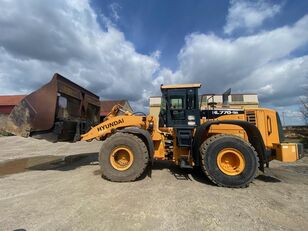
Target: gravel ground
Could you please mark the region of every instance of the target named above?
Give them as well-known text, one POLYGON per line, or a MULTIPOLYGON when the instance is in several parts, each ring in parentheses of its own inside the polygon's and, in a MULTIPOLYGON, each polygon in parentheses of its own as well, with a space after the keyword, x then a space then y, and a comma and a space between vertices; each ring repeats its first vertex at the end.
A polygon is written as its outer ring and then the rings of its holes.
POLYGON ((308 230, 308 156, 295 163, 287 164, 273 161, 266 173, 259 176, 247 189, 230 189, 213 186, 199 171, 182 170, 168 162, 155 162, 153 170, 138 181, 129 183, 115 183, 107 181, 101 178, 96 153, 99 149, 99 142, 69 144, 65 143, 54 144, 29 138, 11 137, 0 137, 0 144, 0 206, 0 230, 14 230, 18 229, 31 230, 308 230), (71 158, 74 154, 79 154, 78 158, 71 158), (44 164, 44 160, 51 160, 49 164, 44 164), (31 168, 25 172, 25 167, 31 168), (7 166, 12 170, 8 172, 7 166))

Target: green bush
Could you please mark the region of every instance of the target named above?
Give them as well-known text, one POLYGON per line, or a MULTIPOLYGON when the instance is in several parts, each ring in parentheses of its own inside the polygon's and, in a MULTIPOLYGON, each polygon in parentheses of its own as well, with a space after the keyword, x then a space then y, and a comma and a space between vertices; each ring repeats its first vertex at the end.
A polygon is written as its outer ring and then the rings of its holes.
POLYGON ((305 137, 303 138, 299 141, 303 144, 305 149, 308 149, 308 137, 305 137))
POLYGON ((3 130, 0 130, 0 136, 15 136, 11 133, 7 132, 3 130))

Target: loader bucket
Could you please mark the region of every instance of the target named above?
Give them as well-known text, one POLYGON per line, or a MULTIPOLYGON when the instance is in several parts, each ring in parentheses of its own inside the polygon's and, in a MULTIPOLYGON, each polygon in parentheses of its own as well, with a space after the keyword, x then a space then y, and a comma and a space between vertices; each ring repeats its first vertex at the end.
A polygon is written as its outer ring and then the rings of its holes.
POLYGON ((19 136, 27 137, 29 136, 40 139, 44 139, 52 142, 63 141, 67 141, 72 142, 80 139, 80 134, 86 133, 91 127, 99 123, 100 105, 99 97, 98 96, 56 73, 50 82, 28 95, 17 105, 13 109, 8 118, 6 126, 7 131, 19 136))

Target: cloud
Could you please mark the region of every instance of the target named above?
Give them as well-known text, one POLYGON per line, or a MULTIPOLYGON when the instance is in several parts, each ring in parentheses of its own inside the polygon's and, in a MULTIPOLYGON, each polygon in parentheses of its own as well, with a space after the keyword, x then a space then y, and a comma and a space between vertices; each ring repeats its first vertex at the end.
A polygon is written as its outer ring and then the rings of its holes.
MULTIPOLYGON (((308 74, 308 55, 294 56, 298 50, 308 45, 308 15, 304 16, 294 24, 231 39, 212 34, 193 33, 186 36, 184 45, 177 56, 178 62, 178 68, 174 71, 161 66, 159 62, 161 51, 154 51, 148 55, 138 53, 133 44, 126 39, 124 34, 104 15, 98 15, 90 6, 88 0, 54 0, 47 5, 38 0, 30 0, 12 1, 0 0, 1 5, 0 12, 0 94, 26 94, 37 88, 48 81, 54 72, 58 72, 99 95, 105 99, 128 99, 139 112, 148 107, 148 96, 153 95, 159 95, 160 84, 187 83, 202 83, 205 88, 201 91, 220 93, 231 87, 234 92, 255 92, 259 93, 262 105, 279 109, 294 111, 298 97, 304 94, 304 86, 307 82, 308 74), (104 24, 100 25, 98 17, 102 17, 104 24)), ((240 0, 239 3, 232 2, 229 15, 234 4, 243 4, 240 0)), ((267 4, 263 1, 257 4, 267 4)))
POLYGON ((110 4, 109 6, 111 10, 111 15, 114 20, 117 21, 120 19, 119 13, 118 12, 121 8, 121 6, 117 3, 113 2, 115 3, 110 4))
POLYGON ((274 93, 273 85, 272 84, 268 84, 264 86, 259 89, 259 92, 261 95, 272 94, 274 93))
POLYGON ((240 29, 244 29, 250 32, 257 28, 261 26, 265 20, 273 17, 281 10, 281 5, 273 4, 268 3, 264 0, 253 1, 249 0, 250 1, 240 0, 231 0, 230 5, 231 5, 228 11, 228 14, 226 18, 227 21, 224 27, 224 31, 226 34, 230 34, 236 30, 240 29))
POLYGON ((1 0, 0 17, 0 79, 1 83, 0 90, 2 94, 11 93, 29 93, 49 80, 54 72, 58 72, 87 88, 104 98, 112 98, 116 99, 123 98, 137 102, 144 102, 145 94, 151 94, 152 86, 152 75, 161 67, 156 56, 150 56, 141 54, 136 51, 133 44, 126 40, 124 34, 107 22, 104 29, 97 23, 97 15, 86 0, 55 0, 47 4, 38 0, 9 1, 1 0))
MULTIPOLYGON (((194 33, 187 36, 185 40, 185 44, 178 55, 179 67, 174 73, 167 69, 156 81, 160 83, 166 82, 179 83, 202 83, 206 92, 222 93, 227 89, 231 87, 233 92, 254 92, 259 94, 259 98, 262 106, 273 108, 283 108, 290 111, 288 107, 296 105, 298 112, 298 98, 304 94, 304 87, 307 83, 308 75, 308 55, 296 57, 293 53, 308 45, 308 14, 290 26, 286 26, 248 36, 241 36, 234 39, 218 37, 217 35, 213 34, 194 33)), ((300 123, 299 119, 294 123, 300 123)), ((293 106, 291 110, 295 110, 293 106)))
POLYGON ((280 118, 283 126, 288 125, 303 125, 303 116, 301 112, 299 111, 297 106, 295 104, 294 106, 290 106, 286 107, 282 106, 283 107, 277 107, 276 109, 280 115, 280 118))
POLYGON ((213 34, 192 34, 186 37, 186 42, 178 56, 179 64, 179 69, 174 74, 179 77, 173 79, 177 82, 199 82, 205 84, 208 91, 215 92, 221 92, 230 87, 236 91, 248 91, 261 92, 264 96, 262 99, 266 102, 273 100, 275 96, 280 99, 283 97, 297 97, 302 91, 300 86, 305 83, 305 78, 308 74, 307 69, 307 56, 299 57, 291 57, 293 52, 308 44, 308 16, 305 16, 291 26, 287 26, 249 36, 241 37, 235 39, 221 38, 213 34))
POLYGON ((302 57, 284 59, 272 62, 265 65, 253 71, 238 87, 241 88, 251 89, 255 89, 258 94, 261 101, 266 104, 271 104, 277 106, 289 106, 298 104, 299 97, 305 94, 305 84, 308 79, 308 56, 304 56, 302 57), (253 86, 248 86, 253 82, 253 86))

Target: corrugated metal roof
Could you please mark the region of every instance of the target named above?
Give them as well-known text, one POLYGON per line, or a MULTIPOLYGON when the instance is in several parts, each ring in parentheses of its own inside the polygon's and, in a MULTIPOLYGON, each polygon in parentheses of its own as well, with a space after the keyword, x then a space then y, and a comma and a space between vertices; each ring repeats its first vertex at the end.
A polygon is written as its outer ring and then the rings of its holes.
POLYGON ((0 106, 7 106, 12 105, 14 106, 18 104, 26 95, 2 95, 4 96, 0 96, 0 106))

